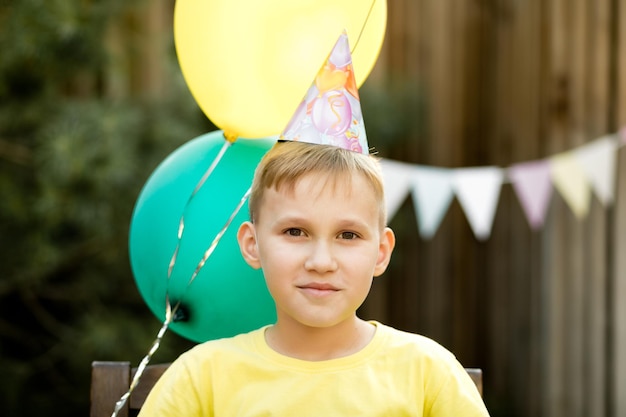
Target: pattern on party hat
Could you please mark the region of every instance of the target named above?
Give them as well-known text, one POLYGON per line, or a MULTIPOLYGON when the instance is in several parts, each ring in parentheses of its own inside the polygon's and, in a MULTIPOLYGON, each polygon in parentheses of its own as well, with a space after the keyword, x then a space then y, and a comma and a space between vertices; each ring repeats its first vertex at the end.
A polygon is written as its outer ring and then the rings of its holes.
POLYGON ((360 101, 352 64, 352 60, 347 33, 343 31, 324 64, 319 71, 314 81, 278 140, 297 141, 318 144, 327 144, 365 154, 369 153, 367 139, 361 110, 360 101))

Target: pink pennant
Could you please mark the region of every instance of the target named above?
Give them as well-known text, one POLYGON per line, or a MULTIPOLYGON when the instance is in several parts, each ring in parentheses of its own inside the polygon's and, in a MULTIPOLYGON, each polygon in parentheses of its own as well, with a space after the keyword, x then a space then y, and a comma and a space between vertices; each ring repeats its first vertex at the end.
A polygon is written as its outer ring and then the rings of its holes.
POLYGON ((553 191, 553 189, 550 178, 550 166, 548 162, 544 160, 539 160, 512 165, 509 169, 508 173, 523 210, 532 229, 535 230, 539 229, 544 223, 547 210, 553 191))

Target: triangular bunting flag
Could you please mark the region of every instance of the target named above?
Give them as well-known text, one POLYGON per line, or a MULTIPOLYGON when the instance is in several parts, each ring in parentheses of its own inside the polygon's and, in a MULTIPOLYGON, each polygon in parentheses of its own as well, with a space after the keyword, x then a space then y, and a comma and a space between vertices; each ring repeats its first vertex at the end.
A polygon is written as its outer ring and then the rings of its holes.
POLYGON ((610 205, 613 201, 614 197, 615 177, 616 161, 617 157, 616 153, 617 147, 616 139, 613 134, 596 140, 577 149, 575 153, 596 195, 603 205, 610 205))
POLYGON ((505 168, 491 166, 454 169, 412 164, 385 159, 381 161, 384 177, 389 218, 393 217, 411 191, 420 234, 423 239, 430 239, 435 235, 449 208, 451 202, 456 194, 474 234, 478 240, 486 240, 490 235, 505 174, 512 185, 531 228, 537 230, 543 227, 555 187, 578 220, 588 215, 592 191, 604 206, 612 204, 615 198, 618 149, 626 145, 626 126, 617 132, 604 136, 577 148, 540 160, 518 163, 505 168))
POLYGON ((380 162, 383 173, 383 177, 385 190, 388 221, 391 220, 406 198, 410 190, 410 178, 412 169, 412 165, 400 162, 393 161, 383 158, 380 162))
POLYGON ((552 180, 554 185, 570 207, 577 218, 582 219, 587 215, 589 209, 590 195, 590 188, 582 168, 573 152, 566 152, 557 155, 550 158, 552 180))
POLYGON ((476 238, 480 240, 486 240, 490 235, 493 221, 500 193, 503 176, 503 169, 496 167, 479 167, 475 168, 460 168, 454 170, 454 190, 465 213, 476 238))
POLYGON ((553 188, 550 179, 550 164, 545 160, 540 160, 512 165, 507 172, 531 228, 535 231, 543 225, 550 200, 553 193, 553 188))
POLYGON ((432 238, 436 232, 453 198, 453 175, 450 169, 421 166, 416 166, 413 170, 411 181, 413 191, 412 195, 419 227, 420 236, 425 239, 432 238))

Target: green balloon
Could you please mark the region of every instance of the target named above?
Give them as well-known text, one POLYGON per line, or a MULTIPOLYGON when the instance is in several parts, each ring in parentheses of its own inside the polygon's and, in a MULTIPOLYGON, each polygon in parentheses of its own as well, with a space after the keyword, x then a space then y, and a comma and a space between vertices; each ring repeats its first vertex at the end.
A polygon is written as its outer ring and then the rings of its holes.
POLYGON ((150 309, 163 322, 165 318, 167 293, 172 305, 180 301, 184 318, 171 324, 170 328, 183 337, 199 342, 234 335, 252 330, 275 321, 275 308, 265 284, 262 272, 249 267, 242 258, 236 238, 237 229, 242 222, 248 220, 247 202, 234 219, 212 254, 189 285, 190 280, 200 261, 218 233, 222 230, 251 184, 254 171, 259 161, 276 141, 271 139, 239 139, 227 149, 222 159, 190 201, 190 196, 225 142, 222 131, 215 131, 198 137, 186 143, 171 154, 153 172, 141 191, 135 206, 130 225, 129 248, 131 266, 139 292, 150 309), (169 264, 178 242, 178 232, 181 215, 184 219, 184 230, 171 277, 167 277, 169 264))

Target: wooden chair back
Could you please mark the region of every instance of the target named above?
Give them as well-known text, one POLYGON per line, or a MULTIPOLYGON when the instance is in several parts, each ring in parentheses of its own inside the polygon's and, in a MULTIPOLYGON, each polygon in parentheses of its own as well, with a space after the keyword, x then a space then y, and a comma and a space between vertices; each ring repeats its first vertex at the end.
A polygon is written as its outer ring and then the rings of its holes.
MULTIPOLYGON (((93 361, 92 366, 90 395, 91 395, 90 417, 110 417, 118 400, 128 391, 136 370, 130 366, 130 362, 123 361, 117 362, 93 361)), ((169 363, 161 364, 147 365, 137 385, 125 405, 118 414, 119 417, 133 417, 137 415, 148 394, 156 382, 169 366, 169 363)))
POLYGON ((465 368, 465 369, 475 384, 482 398, 483 394, 483 373, 481 368, 465 368))
MULTIPOLYGON (((131 368, 130 362, 114 362, 94 361, 92 365, 91 386, 91 398, 90 417, 111 417, 116 403, 128 390, 137 368, 131 368)), ((137 385, 123 408, 119 413, 118 417, 133 417, 137 415, 148 394, 156 382, 168 367, 170 363, 149 365, 146 367, 137 385)), ((476 385, 482 397, 483 394, 482 370, 478 368, 465 368, 476 385)))

